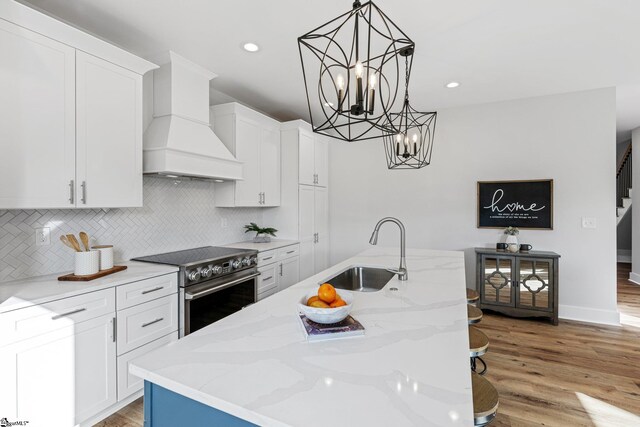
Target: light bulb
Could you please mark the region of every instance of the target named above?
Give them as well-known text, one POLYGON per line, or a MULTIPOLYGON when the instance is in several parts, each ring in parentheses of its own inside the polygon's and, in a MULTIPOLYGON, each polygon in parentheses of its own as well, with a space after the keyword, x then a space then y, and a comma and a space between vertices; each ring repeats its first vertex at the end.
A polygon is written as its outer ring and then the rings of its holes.
POLYGON ((376 83, 376 75, 374 72, 370 77, 370 83, 369 81, 370 87, 370 89, 375 89, 376 83))
POLYGON ((344 88, 345 83, 343 75, 339 74, 336 79, 336 84, 339 90, 343 90, 344 88))
POLYGON ((355 66, 355 74, 357 78, 362 78, 364 70, 363 67, 362 63, 359 61, 358 61, 355 66))
POLYGON ((418 139, 418 135, 417 134, 413 134, 413 138, 412 138, 414 143, 416 143, 418 139))
POLYGON ((403 137, 402 133, 398 133, 396 137, 396 141, 399 143, 402 142, 403 137))

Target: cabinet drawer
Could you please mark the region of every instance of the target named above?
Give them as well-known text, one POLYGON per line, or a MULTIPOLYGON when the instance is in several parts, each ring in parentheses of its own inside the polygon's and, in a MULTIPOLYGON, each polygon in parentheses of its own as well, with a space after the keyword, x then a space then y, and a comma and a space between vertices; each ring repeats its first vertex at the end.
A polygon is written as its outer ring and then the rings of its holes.
POLYGON ((261 293, 258 293, 257 300, 259 301, 268 297, 274 294, 278 291, 278 287, 274 287, 261 293))
POLYGON ((118 401, 121 401, 136 392, 142 390, 144 380, 129 373, 129 365, 136 359, 154 350, 162 347, 178 339, 178 333, 177 331, 140 347, 127 353, 117 357, 118 401))
POLYGON ((155 300, 117 312, 117 343, 118 355, 121 355, 156 339, 178 330, 178 295, 169 295, 162 298, 155 300))
POLYGON ((257 293, 259 294, 269 290, 277 288, 278 264, 272 264, 265 267, 258 268, 258 271, 262 274, 258 278, 257 293))
POLYGON ((299 255, 299 244, 294 244, 296 245, 292 245, 281 248, 278 249, 277 258, 278 260, 282 260, 293 257, 299 255))
POLYGON ((115 312, 115 290, 111 288, 58 300, 48 303, 0 314, 0 346, 35 336, 101 316, 115 312))
POLYGON ((271 250, 258 253, 258 267, 264 266, 274 262, 277 261, 277 251, 278 250, 275 249, 271 250))
POLYGON ((168 295, 177 293, 177 273, 173 273, 131 283, 116 288, 116 299, 117 309, 120 310, 153 300, 168 295))

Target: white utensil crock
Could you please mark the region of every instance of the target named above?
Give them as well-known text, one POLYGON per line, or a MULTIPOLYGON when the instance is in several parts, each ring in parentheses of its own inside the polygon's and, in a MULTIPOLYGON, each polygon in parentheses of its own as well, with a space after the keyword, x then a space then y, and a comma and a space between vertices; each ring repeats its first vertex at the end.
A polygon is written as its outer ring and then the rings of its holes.
POLYGON ((105 270, 113 268, 113 246, 103 245, 105 246, 93 246, 93 250, 99 251, 100 255, 100 270, 105 270))
POLYGON ((100 263, 100 253, 97 251, 91 251, 87 252, 75 252, 75 267, 74 274, 81 276, 94 274, 99 271, 100 263))

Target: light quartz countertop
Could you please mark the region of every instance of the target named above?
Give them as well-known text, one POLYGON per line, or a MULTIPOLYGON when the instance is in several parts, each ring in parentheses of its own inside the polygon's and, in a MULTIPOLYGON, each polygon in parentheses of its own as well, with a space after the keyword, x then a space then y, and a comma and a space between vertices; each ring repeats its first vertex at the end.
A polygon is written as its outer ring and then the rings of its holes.
POLYGON ((224 245, 225 247, 246 249, 255 250, 262 252, 292 245, 300 243, 296 240, 292 240, 272 239, 272 241, 268 243, 256 243, 252 241, 245 241, 224 245))
POLYGON ((365 293, 354 292, 354 306, 351 314, 365 326, 366 336, 314 342, 306 341, 297 317, 297 304, 307 291, 352 265, 396 267, 399 262, 399 249, 376 247, 343 262, 163 348, 137 359, 131 366, 131 373, 172 391, 261 426, 473 426, 473 420, 464 265, 463 252, 420 250, 407 250, 409 280, 401 283, 396 276, 379 292, 365 293))
POLYGON ((57 278, 66 273, 42 276, 8 282, 0 283, 0 313, 6 312, 77 295, 113 287, 178 271, 178 267, 130 261, 117 263, 117 265, 126 265, 128 269, 104 277, 85 282, 58 281, 57 278))

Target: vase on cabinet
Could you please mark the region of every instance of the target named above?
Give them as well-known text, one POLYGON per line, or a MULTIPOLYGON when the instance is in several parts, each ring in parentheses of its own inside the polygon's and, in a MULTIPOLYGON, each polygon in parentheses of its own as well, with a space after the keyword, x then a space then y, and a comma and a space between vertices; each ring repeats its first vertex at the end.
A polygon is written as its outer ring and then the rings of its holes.
POLYGON ((517 236, 513 235, 507 235, 505 241, 507 245, 507 250, 514 253, 519 251, 519 246, 517 236))
POLYGON ((271 237, 265 234, 258 234, 254 237, 253 242, 256 243, 267 243, 271 242, 271 237))

